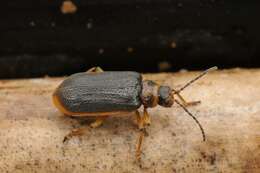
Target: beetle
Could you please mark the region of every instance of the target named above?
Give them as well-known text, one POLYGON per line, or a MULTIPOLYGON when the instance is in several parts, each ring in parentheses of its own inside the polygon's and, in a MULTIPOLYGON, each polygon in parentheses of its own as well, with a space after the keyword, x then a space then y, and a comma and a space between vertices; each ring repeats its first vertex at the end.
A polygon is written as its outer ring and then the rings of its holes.
MULTIPOLYGON (((136 151, 136 157, 140 160, 142 142, 145 134, 145 127, 151 124, 150 117, 147 111, 148 108, 152 108, 158 105, 169 108, 176 102, 179 106, 183 108, 186 113, 193 118, 198 125, 202 133, 203 141, 205 141, 205 133, 201 125, 194 115, 190 113, 186 107, 190 105, 195 105, 201 102, 199 101, 187 102, 180 94, 180 92, 210 71, 218 69, 217 67, 213 67, 206 70, 179 89, 177 90, 173 89, 169 86, 159 85, 153 81, 149 80, 142 80, 142 76, 139 72, 125 71, 104 71, 99 67, 94 67, 85 72, 73 74, 66 79, 57 87, 52 96, 53 102, 57 109, 65 115, 71 116, 82 117, 94 116, 97 119, 89 125, 93 128, 99 127, 107 117, 115 115, 124 115, 133 112, 136 117, 137 123, 141 133, 138 139, 138 143, 136 151), (140 114, 138 110, 143 104, 143 115, 140 114), (175 96, 176 96, 180 99, 176 100, 175 96)), ((80 129, 74 130, 66 136, 65 135, 64 141, 73 136, 82 134, 80 129)))

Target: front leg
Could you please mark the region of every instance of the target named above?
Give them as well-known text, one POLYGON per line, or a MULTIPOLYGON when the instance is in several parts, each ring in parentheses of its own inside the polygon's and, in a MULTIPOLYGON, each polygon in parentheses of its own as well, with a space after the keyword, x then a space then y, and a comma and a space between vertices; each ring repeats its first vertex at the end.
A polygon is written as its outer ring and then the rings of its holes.
POLYGON ((137 162, 139 162, 140 164, 141 160, 142 146, 144 137, 145 135, 145 128, 141 129, 140 128, 140 132, 139 137, 137 142, 136 151, 136 158, 137 162))
POLYGON ((147 124, 149 126, 151 123, 150 115, 148 114, 147 109, 148 108, 144 107, 143 115, 142 118, 137 110, 138 113, 137 116, 139 119, 140 120, 136 122, 139 122, 139 126, 140 132, 139 137, 137 143, 136 154, 136 158, 139 163, 141 162, 141 158, 142 148, 143 141, 145 136, 149 134, 147 132, 146 129, 147 124))
POLYGON ((151 122, 150 116, 147 111, 147 108, 144 108, 143 112, 143 116, 141 116, 138 110, 136 110, 135 115, 136 121, 139 129, 142 129, 146 126, 150 126, 151 122))
POLYGON ((146 125, 150 126, 151 122, 151 120, 150 115, 149 115, 146 107, 144 107, 143 114, 143 120, 145 127, 146 125))
POLYGON ((143 117, 141 116, 138 110, 136 110, 135 114, 136 122, 138 126, 139 129, 143 129, 144 127, 143 117))
POLYGON ((182 104, 186 107, 190 106, 194 106, 201 103, 201 101, 193 101, 187 102, 178 92, 173 89, 172 90, 174 91, 174 95, 175 93, 180 100, 181 100, 182 104))

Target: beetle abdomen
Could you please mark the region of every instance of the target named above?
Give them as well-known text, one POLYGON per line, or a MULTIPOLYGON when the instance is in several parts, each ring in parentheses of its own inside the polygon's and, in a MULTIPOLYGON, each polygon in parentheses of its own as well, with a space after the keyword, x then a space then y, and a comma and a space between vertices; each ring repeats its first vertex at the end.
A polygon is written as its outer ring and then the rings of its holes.
POLYGON ((55 92, 54 97, 58 98, 60 103, 68 112, 77 113, 115 112, 124 111, 132 111, 138 109, 141 105, 140 95, 142 88, 141 81, 142 83, 142 78, 140 74, 136 72, 104 72, 100 73, 79 73, 72 75, 62 82, 55 92))

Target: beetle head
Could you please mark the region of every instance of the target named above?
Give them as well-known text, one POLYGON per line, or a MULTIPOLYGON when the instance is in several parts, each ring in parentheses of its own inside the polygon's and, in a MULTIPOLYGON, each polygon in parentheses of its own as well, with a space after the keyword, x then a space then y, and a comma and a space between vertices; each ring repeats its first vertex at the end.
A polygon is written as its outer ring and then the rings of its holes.
POLYGON ((160 86, 158 90, 158 95, 159 99, 158 103, 160 106, 167 107, 171 107, 173 105, 174 101, 174 94, 172 93, 172 89, 168 86, 160 86))
POLYGON ((200 123, 193 114, 189 112, 189 111, 184 104, 175 99, 174 96, 175 94, 182 102, 186 102, 185 101, 180 94, 181 90, 182 91, 200 78, 202 77, 210 71, 216 70, 217 68, 218 67, 213 67, 206 70, 193 79, 188 82, 181 88, 177 90, 172 89, 168 86, 160 86, 154 82, 149 80, 143 81, 143 87, 141 97, 142 102, 145 108, 146 107, 154 107, 159 104, 160 105, 164 107, 171 107, 175 101, 180 107, 182 107, 185 112, 195 120, 195 121, 198 125, 202 133, 203 141, 205 141, 205 133, 200 123))
POLYGON ((149 80, 145 80, 147 81, 143 81, 143 88, 142 92, 141 97, 142 102, 145 107, 154 107, 158 105, 158 104, 164 107, 171 107, 173 104, 174 100, 171 87, 166 86, 160 86, 154 82, 149 80))

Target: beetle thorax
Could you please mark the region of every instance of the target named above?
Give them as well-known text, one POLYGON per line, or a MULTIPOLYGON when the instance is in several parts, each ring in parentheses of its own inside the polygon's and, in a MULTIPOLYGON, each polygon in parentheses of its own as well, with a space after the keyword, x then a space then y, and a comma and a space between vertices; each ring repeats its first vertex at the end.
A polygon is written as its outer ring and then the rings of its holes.
POLYGON ((142 84, 142 91, 141 98, 142 102, 145 107, 154 107, 158 105, 158 104, 164 107, 170 107, 172 106, 174 101, 172 91, 170 87, 166 86, 160 86, 154 82, 149 80, 145 80, 142 84))

